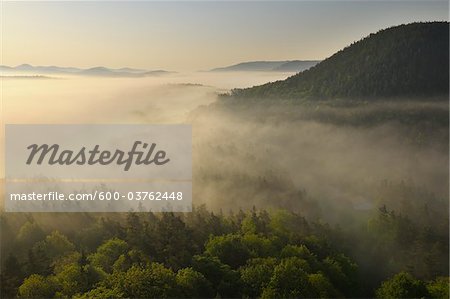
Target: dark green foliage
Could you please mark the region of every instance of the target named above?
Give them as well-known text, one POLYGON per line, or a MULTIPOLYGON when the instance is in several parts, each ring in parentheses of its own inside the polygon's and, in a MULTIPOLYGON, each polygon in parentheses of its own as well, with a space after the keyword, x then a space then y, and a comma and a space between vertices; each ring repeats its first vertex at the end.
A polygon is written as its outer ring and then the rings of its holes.
POLYGON ((219 294, 225 297, 240 297, 241 293, 241 284, 239 275, 237 271, 231 269, 229 265, 224 264, 216 257, 208 255, 203 255, 199 256, 194 256, 192 264, 194 270, 204 275, 211 283, 213 287, 215 293, 219 294))
POLYGON ((196 271, 191 268, 184 268, 186 269, 179 270, 176 277, 177 284, 182 297, 189 298, 209 298, 215 295, 211 284, 202 274, 196 271))
POLYGON ((244 293, 250 297, 256 297, 260 294, 267 288, 273 274, 274 269, 278 262, 277 258, 256 258, 248 261, 246 265, 240 268, 241 277, 244 285, 244 293))
POLYGON ((25 279, 21 286, 19 287, 18 296, 21 298, 50 298, 54 297, 55 293, 57 290, 57 284, 53 277, 45 277, 37 274, 33 274, 25 279))
POLYGON ((157 298, 178 297, 179 295, 176 285, 176 274, 171 270, 166 268, 161 264, 153 263, 144 268, 134 266, 125 272, 119 272, 113 275, 110 282, 112 289, 119 289, 119 292, 126 298, 157 298))
POLYGON ((389 28, 370 35, 342 50, 308 70, 295 75, 285 80, 245 89, 236 89, 230 94, 235 97, 260 98, 288 98, 292 99, 311 98, 325 99, 336 98, 374 98, 449 95, 449 24, 445 22, 432 22, 430 23, 415 23, 389 28))
POLYGON ((117 260, 122 255, 126 253, 128 249, 128 245, 125 241, 115 238, 110 240, 109 240, 103 244, 98 248, 96 252, 89 256, 88 259, 91 263, 93 265, 102 269, 106 272, 111 272, 114 264, 117 260))
POLYGON ((355 297, 358 293, 357 287, 358 289, 357 265, 343 254, 338 254, 336 255, 327 257, 323 262, 324 266, 323 271, 330 280, 333 285, 345 295, 351 297, 355 297))
POLYGON ((264 289, 262 296, 266 298, 309 298, 313 296, 312 287, 309 282, 308 277, 308 265, 305 260, 295 257, 284 259, 274 268, 273 274, 266 289, 264 289))
POLYGON ((60 273, 55 274, 55 279, 57 283, 58 289, 57 295, 62 296, 70 298, 75 295, 83 293, 89 291, 90 288, 98 282, 105 278, 104 272, 91 265, 82 266, 77 263, 72 263, 65 266, 60 273))
POLYGON ((245 264, 245 262, 250 258, 250 252, 248 248, 243 244, 239 235, 235 235, 229 234, 229 235, 213 237, 213 238, 209 240, 206 246, 206 253, 217 257, 225 264, 229 265, 233 268, 236 268, 245 264))
POLYGON ((192 243, 192 232, 181 219, 172 213, 163 213, 161 219, 157 223, 153 236, 154 240, 152 240, 155 252, 157 252, 160 257, 163 257, 157 260, 160 261, 174 269, 179 269, 189 265, 190 257, 194 254, 198 252, 196 244, 192 243))
MULTIPOLYGON (((11 252, 5 257, 2 267, 2 298, 55 298, 209 298, 218 296, 228 298, 250 297, 281 298, 372 297, 378 287, 377 295, 381 297, 428 295, 443 299, 448 293, 448 277, 440 277, 446 273, 439 266, 443 258, 433 252, 436 263, 428 264, 426 250, 419 250, 416 243, 415 223, 383 207, 374 216, 367 226, 363 235, 356 238, 351 232, 344 234, 338 229, 323 224, 306 221, 301 215, 289 211, 279 210, 272 212, 252 210, 226 216, 209 212, 202 208, 197 208, 191 213, 184 214, 164 213, 156 215, 152 213, 122 214, 111 215, 107 223, 114 223, 114 228, 123 239, 112 237, 93 250, 86 250, 82 232, 72 239, 57 231, 42 231, 48 234, 33 244, 32 249, 17 250, 14 256, 11 252), (419 267, 429 267, 430 271, 423 273, 423 280, 413 278, 410 274, 400 273, 380 287, 381 281, 391 276, 390 271, 407 271, 410 267, 409 259, 403 259, 395 254, 388 259, 388 253, 379 248, 372 252, 367 250, 365 243, 372 245, 378 242, 393 253, 395 247, 404 255, 414 254, 419 267), (188 235, 195 231, 197 238, 182 237, 183 233, 188 235), (368 254, 370 260, 357 258, 361 253, 368 254), (215 223, 216 227, 206 227, 203 223, 215 223), (360 269, 358 262, 370 263, 360 269), (141 230, 141 239, 137 238, 138 232, 138 226, 141 230), (384 265, 379 259, 385 259, 384 265)), ((90 227, 97 227, 99 221, 93 217, 90 222, 85 223, 85 233, 90 234, 90 227)), ((433 240, 442 246, 448 246, 448 239, 434 236, 433 240)), ((21 221, 21 215, 2 215, 17 223, 21 221)), ((16 242, 32 242, 22 236, 10 244, 13 249, 16 242)))
POLYGON ((439 277, 432 281, 427 284, 427 290, 431 297, 436 298, 445 299, 449 298, 449 292, 450 282, 449 277, 439 277))
POLYGON ((4 262, 3 268, 1 272, 0 279, 1 290, 0 297, 13 297, 17 292, 17 288, 20 284, 23 278, 23 272, 16 256, 10 253, 4 262))
POLYGON ((377 291, 376 294, 378 298, 390 299, 399 298, 421 298, 429 296, 426 286, 424 282, 416 279, 409 274, 410 273, 402 272, 397 274, 389 280, 385 281, 382 285, 377 291))

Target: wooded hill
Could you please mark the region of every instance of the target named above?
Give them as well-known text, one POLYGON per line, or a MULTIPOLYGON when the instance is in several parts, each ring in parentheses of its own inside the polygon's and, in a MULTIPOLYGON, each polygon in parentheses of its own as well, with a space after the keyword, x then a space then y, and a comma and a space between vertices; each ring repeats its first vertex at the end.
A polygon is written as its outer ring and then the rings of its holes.
POLYGON ((278 81, 250 88, 232 90, 230 96, 244 98, 270 98, 297 99, 306 98, 319 99, 352 98, 428 97, 449 95, 449 22, 430 22, 428 23, 413 23, 389 28, 370 35, 338 52, 310 69, 299 73, 282 81, 278 81))

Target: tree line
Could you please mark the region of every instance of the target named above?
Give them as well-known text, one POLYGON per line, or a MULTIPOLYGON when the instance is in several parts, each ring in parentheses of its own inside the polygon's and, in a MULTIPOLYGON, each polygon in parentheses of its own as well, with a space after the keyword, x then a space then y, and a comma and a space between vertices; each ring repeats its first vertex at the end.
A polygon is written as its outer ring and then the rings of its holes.
POLYGON ((383 298, 414 297, 448 298, 448 258, 438 253, 448 248, 448 240, 432 232, 420 229, 406 216, 396 213, 385 206, 378 208, 365 226, 352 232, 320 222, 307 221, 300 213, 284 210, 255 210, 224 213, 208 211, 204 206, 199 206, 191 213, 161 213, 93 214, 61 214, 52 222, 42 223, 43 216, 48 222, 51 217, 32 214, 1 214, 2 236, 2 259, 1 288, 2 298, 208 298, 212 297, 247 298, 297 298, 376 297, 383 298), (418 265, 411 264, 411 257, 418 265), (67 229, 68 222, 73 226, 67 229))

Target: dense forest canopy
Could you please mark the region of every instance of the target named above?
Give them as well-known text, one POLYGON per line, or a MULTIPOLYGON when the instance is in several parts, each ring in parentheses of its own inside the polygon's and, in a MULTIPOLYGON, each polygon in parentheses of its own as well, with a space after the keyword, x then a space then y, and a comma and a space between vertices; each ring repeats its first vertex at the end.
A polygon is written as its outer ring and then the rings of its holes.
MULTIPOLYGON (((3 298, 145 298, 176 297, 180 298, 243 297, 283 298, 371 297, 375 295, 381 298, 412 297, 425 297, 444 298, 448 297, 447 258, 448 247, 445 232, 432 231, 409 218, 383 208, 378 209, 367 225, 357 231, 349 233, 322 223, 309 222, 299 214, 285 210, 269 211, 264 210, 238 211, 227 216, 207 211, 203 206, 190 213, 181 214, 165 213, 133 213, 110 216, 90 214, 60 214, 56 216, 24 214, 2 215, 2 251, 4 255, 1 279, 3 298), (358 253, 364 255, 365 264, 358 264, 358 253), (72 227, 54 228, 63 223, 72 223, 72 227), (381 284, 381 279, 391 277, 381 284), (82 229, 74 229, 78 224, 82 229)), ((422 213, 420 221, 429 222, 422 213)))
POLYGON ((231 92, 231 96, 242 98, 289 98, 293 99, 308 98, 320 99, 341 98, 382 98, 411 96, 415 97, 449 95, 449 22, 431 22, 429 23, 415 23, 388 28, 370 35, 338 52, 310 69, 299 73, 284 80, 244 89, 236 89, 231 92))

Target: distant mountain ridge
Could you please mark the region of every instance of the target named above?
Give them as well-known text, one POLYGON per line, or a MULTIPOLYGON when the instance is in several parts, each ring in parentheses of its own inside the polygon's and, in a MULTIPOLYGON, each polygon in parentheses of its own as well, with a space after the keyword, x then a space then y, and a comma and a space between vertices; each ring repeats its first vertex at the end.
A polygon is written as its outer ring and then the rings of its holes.
POLYGON ((244 62, 229 66, 225 67, 216 68, 209 70, 212 72, 218 72, 241 71, 252 71, 269 72, 273 71, 286 72, 298 72, 306 70, 320 62, 319 60, 290 60, 286 61, 256 61, 244 62))
POLYGON ((231 96, 239 98, 271 98, 300 99, 304 98, 319 99, 346 98, 404 97, 415 96, 440 96, 449 94, 449 22, 429 22, 427 23, 414 23, 387 28, 364 38, 354 43, 309 69, 284 80, 244 89, 236 89, 231 91, 231 96))
POLYGON ((113 69, 100 66, 86 69, 71 67, 47 66, 33 66, 29 64, 23 64, 15 67, 5 66, 4 65, 0 66, 0 72, 7 74, 25 74, 41 75, 45 74, 64 75, 78 75, 89 76, 112 77, 140 77, 164 75, 172 72, 161 70, 154 70, 152 71, 140 69, 127 68, 113 69))
POLYGON ((320 63, 320 60, 311 60, 303 61, 299 60, 296 60, 292 61, 288 61, 273 69, 273 71, 286 72, 301 72, 306 70, 320 63))

